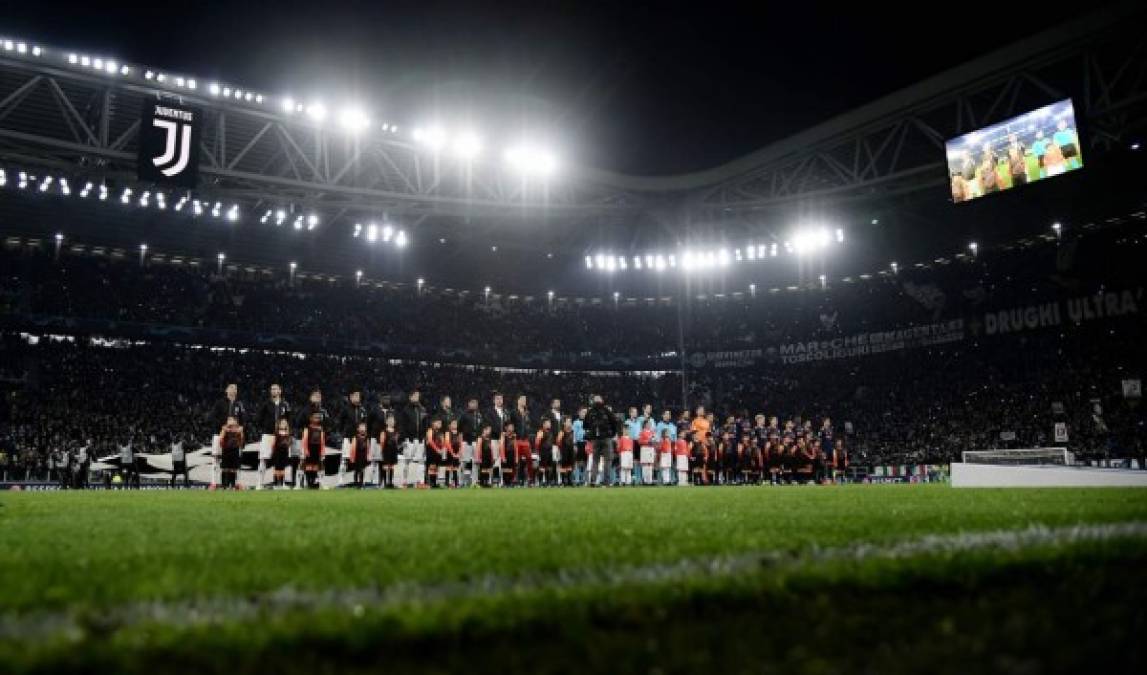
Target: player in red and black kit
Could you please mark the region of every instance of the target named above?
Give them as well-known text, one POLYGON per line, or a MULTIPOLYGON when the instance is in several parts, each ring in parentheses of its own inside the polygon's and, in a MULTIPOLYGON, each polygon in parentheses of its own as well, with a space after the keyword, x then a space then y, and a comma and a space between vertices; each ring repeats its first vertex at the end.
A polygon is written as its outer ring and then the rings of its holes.
POLYGON ((839 483, 847 482, 847 469, 849 465, 849 458, 847 450, 844 445, 843 439, 837 438, 832 450, 833 474, 833 480, 839 483))
POLYGON ((355 487, 362 488, 364 483, 365 471, 368 462, 370 451, 370 441, 367 422, 365 420, 358 423, 354 435, 350 440, 348 447, 348 464, 352 472, 352 480, 355 487))
POLYGON ((693 437, 691 450, 692 454, 691 469, 694 485, 702 485, 708 483, 709 464, 709 453, 706 441, 707 434, 702 432, 696 432, 693 437))
POLYGON ((394 488, 394 473, 398 460, 398 435, 396 429, 396 418, 392 415, 388 415, 385 420, 384 427, 379 433, 378 440, 381 452, 381 458, 383 476, 381 482, 387 488, 394 488))
POLYGON ((536 478, 540 486, 556 484, 556 466, 553 460, 553 448, 555 444, 555 438, 551 418, 543 417, 541 421, 541 426, 537 431, 534 437, 534 449, 539 459, 539 474, 536 478))
POLYGON ((221 428, 220 435, 222 482, 222 488, 238 488, 237 477, 240 466, 241 453, 244 445, 244 433, 236 417, 228 416, 226 425, 221 428))
POLYGON ((487 421, 481 425, 481 430, 474 444, 474 464, 477 475, 476 484, 486 487, 490 487, 493 467, 495 463, 494 453, 495 449, 492 436, 492 425, 487 421))
POLYGON ((319 474, 323 467, 326 451, 326 441, 323 426, 324 415, 318 411, 310 413, 308 424, 302 433, 301 443, 303 452, 302 465, 308 489, 319 489, 319 474))
POLYGON ((459 421, 456 417, 449 421, 444 437, 444 445, 445 451, 444 481, 448 487, 459 487, 460 483, 459 478, 463 440, 462 436, 458 429, 459 421))
POLYGON ((515 485, 518 462, 518 441, 515 430, 515 424, 511 421, 507 421, 504 426, 502 437, 500 459, 500 484, 504 487, 515 485))
POLYGON ((290 452, 294 442, 289 423, 286 418, 280 418, 277 423, 275 434, 272 441, 271 456, 271 464, 273 468, 273 486, 277 488, 285 488, 285 471, 290 462, 290 452))
POLYGON ((574 438, 574 433, 571 419, 567 417, 563 420, 561 430, 558 435, 557 444, 559 451, 558 474, 559 484, 565 486, 572 486, 572 474, 577 454, 577 450, 574 438))
POLYGON ((439 416, 432 419, 430 428, 426 432, 425 436, 426 452, 426 466, 428 482, 431 488, 438 488, 438 477, 440 468, 445 469, 446 451, 445 434, 442 428, 442 420, 439 416))

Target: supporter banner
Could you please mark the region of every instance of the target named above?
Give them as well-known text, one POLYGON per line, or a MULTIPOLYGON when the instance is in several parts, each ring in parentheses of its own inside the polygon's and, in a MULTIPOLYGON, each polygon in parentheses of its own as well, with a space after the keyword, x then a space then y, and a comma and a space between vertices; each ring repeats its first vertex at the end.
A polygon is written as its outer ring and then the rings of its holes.
POLYGON ((1056 422, 1054 425, 1054 438, 1056 443, 1064 443, 1068 442, 1068 436, 1067 425, 1063 422, 1056 422))
POLYGON ((142 106, 139 131, 137 170, 140 180, 192 189, 197 186, 202 113, 200 109, 172 101, 145 97, 142 106))
POLYGON ((689 354, 689 363, 693 368, 712 367, 721 368, 753 366, 764 354, 763 349, 745 349, 747 350, 724 351, 696 352, 689 354))
POLYGON ((790 343, 766 350, 768 356, 785 364, 790 364, 839 359, 897 351, 930 345, 957 342, 965 338, 964 319, 954 319, 948 321, 895 330, 861 333, 828 340, 790 343))
POLYGON ((1134 378, 1136 379, 1126 379, 1122 380, 1122 391, 1125 399, 1138 399, 1142 396, 1140 379, 1134 378))
POLYGON ((1138 314, 1143 294, 1143 288, 1108 292, 1012 308, 986 313, 983 317, 983 330, 986 335, 1004 334, 1056 326, 1066 323, 1076 324, 1100 319, 1121 317, 1138 314))

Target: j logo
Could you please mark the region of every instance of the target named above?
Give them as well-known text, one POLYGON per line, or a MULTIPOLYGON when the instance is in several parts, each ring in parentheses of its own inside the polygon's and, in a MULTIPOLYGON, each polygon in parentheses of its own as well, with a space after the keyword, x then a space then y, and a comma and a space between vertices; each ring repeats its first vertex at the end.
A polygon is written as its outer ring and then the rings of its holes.
POLYGON ((157 157, 153 157, 151 161, 165 176, 172 177, 182 173, 188 166, 190 157, 192 124, 160 119, 153 119, 153 126, 164 130, 166 134, 165 148, 163 154, 157 157))
POLYGON ((142 103, 137 160, 138 177, 143 181, 192 189, 196 187, 198 182, 202 110, 181 103, 145 98, 142 103))

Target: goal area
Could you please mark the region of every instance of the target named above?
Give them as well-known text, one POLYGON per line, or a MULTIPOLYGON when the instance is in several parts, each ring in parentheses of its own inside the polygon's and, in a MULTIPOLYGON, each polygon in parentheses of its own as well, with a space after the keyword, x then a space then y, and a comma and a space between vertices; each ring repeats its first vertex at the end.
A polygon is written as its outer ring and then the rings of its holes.
POLYGON ((1047 465, 1070 466, 1074 464, 1074 455, 1063 447, 1049 447, 1045 448, 1009 449, 963 451, 961 460, 966 464, 994 465, 1005 466, 1038 466, 1047 465))

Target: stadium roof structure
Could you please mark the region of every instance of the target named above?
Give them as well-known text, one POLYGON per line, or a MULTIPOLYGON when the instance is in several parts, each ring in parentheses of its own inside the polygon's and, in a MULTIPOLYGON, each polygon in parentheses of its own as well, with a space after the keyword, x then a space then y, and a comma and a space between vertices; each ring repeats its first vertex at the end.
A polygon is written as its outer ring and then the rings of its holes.
MULTIPOLYGON (((109 184, 115 197, 128 187, 138 196, 150 187, 137 181, 135 163, 141 101, 159 95, 194 104, 204 110, 199 187, 193 195, 205 204, 236 209, 238 223, 194 224, 168 211, 85 208, 34 194, 0 200, 0 228, 11 234, 57 231, 129 245, 143 239, 172 249, 245 251, 272 260, 304 259, 309 266, 348 270, 371 265, 377 277, 439 274, 455 285, 520 284, 525 279, 586 286, 582 257, 605 249, 628 255, 701 241, 781 240, 796 221, 814 217, 849 226, 849 239, 868 238, 872 261, 857 255, 856 264, 870 265, 880 258, 928 256, 966 241, 968 209, 947 204, 944 140, 1056 100, 1072 97, 1090 152, 1123 149, 1147 121, 1147 70, 1143 8, 1132 5, 1099 13, 1030 37, 718 167, 677 176, 632 176, 567 165, 548 178, 525 176, 497 158, 463 162, 433 154, 411 137, 409 126, 389 125, 383 133, 352 134, 244 89, 229 97, 193 76, 157 73, 141 65, 104 62, 101 70, 65 49, 0 40, 0 169, 109 184), (410 232, 412 245, 403 255, 369 250, 354 233, 366 222, 389 223, 410 232), (295 232, 266 223, 266 215, 282 210, 297 218, 314 214, 315 231, 295 232), (916 232, 921 224, 877 216, 894 208, 907 214, 915 204, 932 219, 927 242, 916 232), (878 220, 882 232, 868 230, 878 220)), ((1087 180, 1061 179, 1060 191, 1071 181, 1089 190, 1087 180)))

